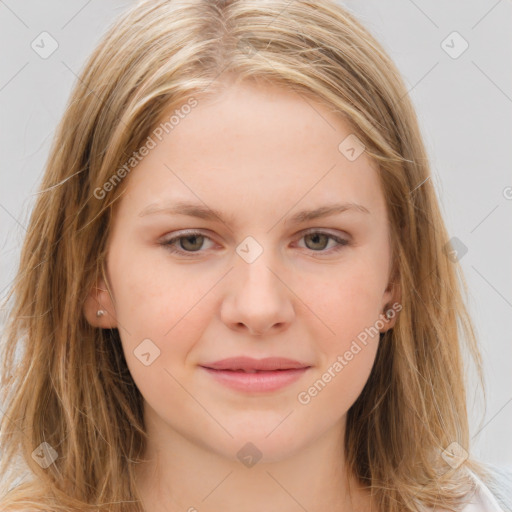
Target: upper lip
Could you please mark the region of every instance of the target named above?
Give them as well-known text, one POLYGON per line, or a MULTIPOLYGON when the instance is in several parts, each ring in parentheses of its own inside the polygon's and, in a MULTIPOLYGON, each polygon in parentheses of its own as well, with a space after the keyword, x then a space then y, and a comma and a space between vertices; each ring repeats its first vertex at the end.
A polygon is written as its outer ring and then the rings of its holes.
POLYGON ((269 357, 261 359, 255 359, 250 357, 240 356, 225 359, 209 363, 201 364, 202 367, 218 370, 267 370, 265 371, 305 368, 309 367, 310 365, 291 359, 279 357, 269 357))

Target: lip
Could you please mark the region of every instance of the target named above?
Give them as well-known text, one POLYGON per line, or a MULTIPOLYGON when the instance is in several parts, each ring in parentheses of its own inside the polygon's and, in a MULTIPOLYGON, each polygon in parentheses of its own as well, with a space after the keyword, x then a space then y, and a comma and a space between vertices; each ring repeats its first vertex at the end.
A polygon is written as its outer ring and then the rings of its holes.
POLYGON ((255 359, 241 356, 203 364, 199 366, 218 382, 232 389, 244 392, 272 392, 283 388, 298 380, 311 366, 289 358, 271 357, 260 359, 255 359))
POLYGON ((309 367, 310 365, 291 359, 280 357, 269 357, 261 359, 257 359, 245 356, 237 356, 209 363, 202 364, 201 366, 217 370, 259 370, 263 371, 297 369, 309 367))

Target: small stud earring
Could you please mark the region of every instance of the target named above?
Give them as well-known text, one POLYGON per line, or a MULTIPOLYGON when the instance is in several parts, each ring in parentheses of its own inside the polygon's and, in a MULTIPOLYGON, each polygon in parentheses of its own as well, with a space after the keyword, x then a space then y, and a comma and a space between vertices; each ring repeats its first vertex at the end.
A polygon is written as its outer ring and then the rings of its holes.
POLYGON ((393 318, 394 314, 395 313, 391 310, 387 310, 385 314, 386 318, 389 319, 393 318))
POLYGON ((96 315, 96 317, 100 317, 105 315, 105 311, 100 309, 101 310, 97 310, 96 315))

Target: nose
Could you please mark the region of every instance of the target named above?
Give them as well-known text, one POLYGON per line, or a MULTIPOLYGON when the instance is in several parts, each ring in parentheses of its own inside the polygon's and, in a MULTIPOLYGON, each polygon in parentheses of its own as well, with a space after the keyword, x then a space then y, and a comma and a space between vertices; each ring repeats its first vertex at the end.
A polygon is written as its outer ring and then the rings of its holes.
POLYGON ((287 328, 293 320, 295 314, 292 300, 293 294, 275 265, 265 256, 265 252, 255 261, 250 263, 240 260, 231 274, 230 280, 227 284, 227 292, 221 308, 221 319, 229 328, 242 332, 246 331, 253 335, 273 334, 287 328))

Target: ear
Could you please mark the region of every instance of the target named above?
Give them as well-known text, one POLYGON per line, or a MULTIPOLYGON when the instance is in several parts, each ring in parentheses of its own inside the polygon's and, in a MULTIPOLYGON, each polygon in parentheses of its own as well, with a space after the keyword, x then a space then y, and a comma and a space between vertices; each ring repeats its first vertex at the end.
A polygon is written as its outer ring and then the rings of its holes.
POLYGON ((90 291, 85 301, 83 311, 87 321, 94 327, 106 329, 117 328, 117 323, 114 306, 109 292, 108 292, 106 284, 103 278, 99 278, 90 291))
POLYGON ((398 316, 402 308, 401 299, 401 291, 399 281, 391 281, 383 294, 382 307, 382 311, 380 317, 384 323, 384 325, 380 330, 381 334, 394 327, 398 316), (385 316, 387 312, 389 316, 385 316))

